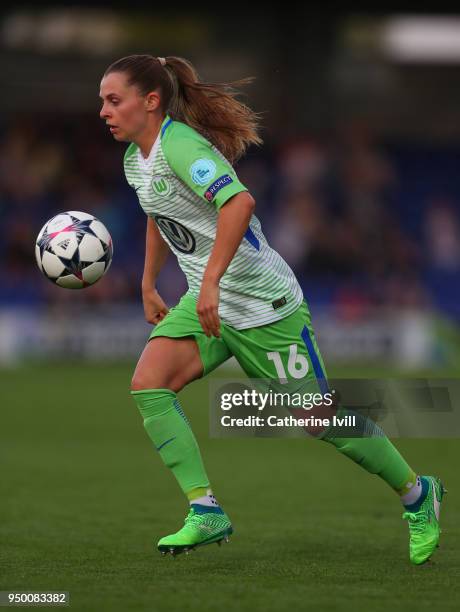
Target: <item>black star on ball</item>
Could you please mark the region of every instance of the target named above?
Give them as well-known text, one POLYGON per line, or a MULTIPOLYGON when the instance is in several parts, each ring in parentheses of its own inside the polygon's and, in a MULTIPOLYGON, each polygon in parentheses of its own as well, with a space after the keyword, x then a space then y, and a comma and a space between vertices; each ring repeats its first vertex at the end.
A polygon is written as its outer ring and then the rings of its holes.
POLYGON ((77 243, 79 245, 85 234, 89 234, 97 237, 97 234, 92 230, 90 226, 94 219, 81 220, 69 214, 72 223, 58 231, 54 232, 48 233, 48 226, 45 230, 41 238, 37 242, 40 252, 40 256, 42 259, 44 251, 53 252, 50 243, 55 237, 64 232, 74 232, 77 239, 77 243))
POLYGON ((72 231, 76 233, 77 239, 77 243, 79 244, 85 234, 89 234, 98 237, 96 233, 92 230, 90 226, 94 219, 84 220, 80 220, 70 215, 73 223, 62 231, 72 231))

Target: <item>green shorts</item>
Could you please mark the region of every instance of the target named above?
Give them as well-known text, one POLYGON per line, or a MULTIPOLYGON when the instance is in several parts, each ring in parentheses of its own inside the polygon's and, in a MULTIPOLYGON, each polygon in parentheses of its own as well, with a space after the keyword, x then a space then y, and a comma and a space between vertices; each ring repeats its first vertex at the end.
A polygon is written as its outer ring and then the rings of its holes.
POLYGON ((325 368, 313 332, 309 310, 304 300, 295 312, 280 320, 266 325, 239 330, 221 321, 220 338, 206 336, 200 324, 196 310, 197 300, 187 292, 175 307, 171 308, 166 317, 153 330, 149 339, 160 336, 175 338, 191 336, 196 340, 203 365, 203 376, 208 374, 231 357, 234 356, 248 377, 284 381, 315 381, 323 393, 327 388, 325 368))

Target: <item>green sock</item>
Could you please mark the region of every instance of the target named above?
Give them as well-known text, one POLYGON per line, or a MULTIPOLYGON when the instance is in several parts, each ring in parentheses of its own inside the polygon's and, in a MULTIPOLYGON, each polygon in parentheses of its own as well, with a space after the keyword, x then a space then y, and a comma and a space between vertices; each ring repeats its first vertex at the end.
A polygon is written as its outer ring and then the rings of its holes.
POLYGON ((352 429, 354 437, 343 437, 346 432, 346 428, 330 429, 322 439, 334 445, 337 450, 371 473, 379 476, 391 487, 400 494, 408 482, 412 480, 414 475, 413 471, 379 426, 371 419, 353 411, 347 410, 338 416, 348 415, 356 417, 356 427, 352 429))
POLYGON ((144 426, 155 447, 158 451, 165 465, 171 469, 185 495, 196 489, 207 489, 210 485, 202 460, 198 445, 189 423, 180 405, 175 392, 167 389, 152 389, 131 392, 144 419, 144 426))

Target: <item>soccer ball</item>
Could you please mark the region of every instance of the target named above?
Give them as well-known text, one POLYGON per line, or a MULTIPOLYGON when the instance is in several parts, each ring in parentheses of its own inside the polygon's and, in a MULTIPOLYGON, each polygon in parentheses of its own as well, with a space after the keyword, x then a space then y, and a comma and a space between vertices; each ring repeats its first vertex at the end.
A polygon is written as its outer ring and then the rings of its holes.
POLYGON ((113 254, 112 238, 103 223, 90 214, 78 211, 69 211, 55 216, 48 221, 41 230, 36 240, 35 253, 38 266, 42 273, 51 281, 61 287, 72 289, 80 289, 92 285, 103 276, 110 266, 113 254))

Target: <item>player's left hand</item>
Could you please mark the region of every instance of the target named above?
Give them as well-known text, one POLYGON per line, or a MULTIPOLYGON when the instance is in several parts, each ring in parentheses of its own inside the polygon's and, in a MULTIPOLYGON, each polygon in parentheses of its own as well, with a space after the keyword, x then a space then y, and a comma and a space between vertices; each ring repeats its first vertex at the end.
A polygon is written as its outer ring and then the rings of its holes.
POLYGON ((220 292, 218 283, 204 279, 203 279, 196 309, 200 323, 207 337, 215 336, 216 337, 220 337, 220 319, 218 314, 219 296, 220 292))

